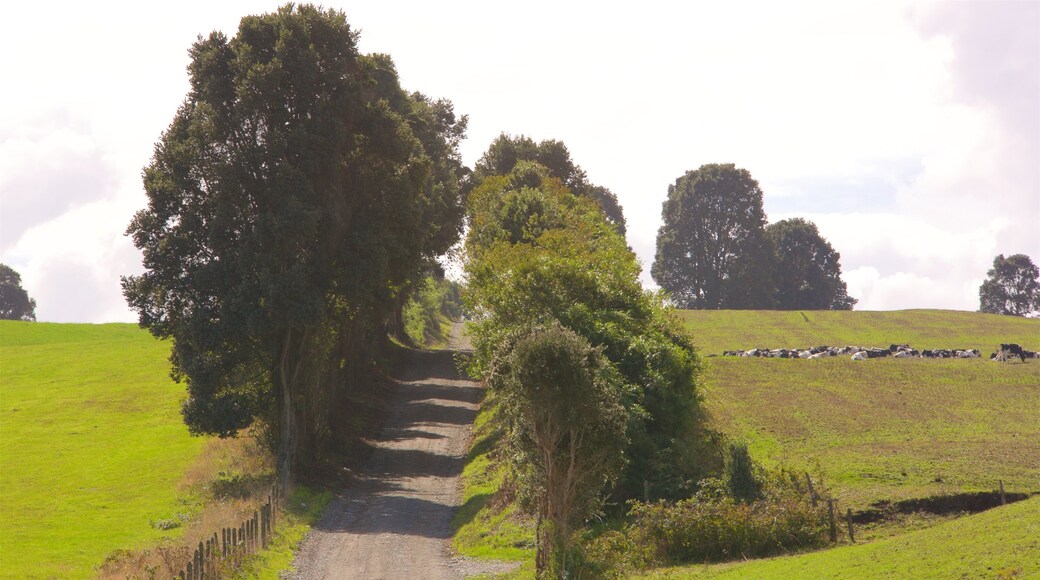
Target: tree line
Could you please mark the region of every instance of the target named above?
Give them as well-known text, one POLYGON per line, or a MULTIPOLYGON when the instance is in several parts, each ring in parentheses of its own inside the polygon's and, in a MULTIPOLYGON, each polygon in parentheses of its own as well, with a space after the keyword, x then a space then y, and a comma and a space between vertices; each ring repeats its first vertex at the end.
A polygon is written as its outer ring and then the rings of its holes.
MULTIPOLYGON (((640 497, 675 499, 689 495, 697 482, 717 467, 710 433, 705 430, 698 388, 700 362, 689 335, 670 314, 662 295, 644 291, 638 280, 640 264, 598 199, 568 186, 569 177, 540 163, 538 154, 523 155, 508 163, 491 164, 501 151, 525 140, 502 136, 478 163, 479 174, 467 202, 470 228, 465 242, 467 287, 464 296, 474 317, 471 327, 475 351, 468 371, 486 382, 493 400, 501 405, 518 501, 538 520, 536 567, 540 576, 562 577, 568 568, 576 531, 610 499, 617 502, 640 497)), ((535 152, 547 147, 570 159, 560 143, 546 142, 534 147, 535 152)))
POLYGON ((840 254, 820 234, 815 224, 801 218, 788 219, 767 225, 763 205, 763 192, 749 172, 732 164, 709 164, 687 172, 669 187, 657 240, 657 250, 651 272, 654 280, 669 293, 677 306, 690 309, 772 309, 851 310, 857 301, 848 295, 846 285, 841 278, 840 254))

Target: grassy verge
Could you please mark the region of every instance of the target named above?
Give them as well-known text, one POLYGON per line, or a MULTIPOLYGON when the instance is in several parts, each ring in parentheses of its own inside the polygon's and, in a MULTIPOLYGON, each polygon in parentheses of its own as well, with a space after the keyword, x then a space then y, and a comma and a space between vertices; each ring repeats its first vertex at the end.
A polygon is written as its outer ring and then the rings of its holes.
POLYGON ((185 390, 169 378, 168 344, 154 340, 148 333, 130 324, 99 325, 27 323, 0 320, 0 455, 4 467, 0 479, 0 536, 0 578, 86 578, 94 575, 96 566, 115 550, 139 548, 179 536, 183 531, 179 524, 197 513, 200 502, 179 492, 179 484, 206 444, 206 439, 190 437, 178 411, 185 390))
POLYGON ((878 542, 842 547, 808 554, 717 565, 698 565, 658 570, 645 577, 650 578, 970 578, 1023 578, 1040 576, 1040 497, 1028 500, 878 542))
POLYGON ((469 557, 523 562, 522 567, 508 577, 532 577, 534 568, 534 527, 532 522, 520 515, 505 486, 507 469, 500 456, 499 445, 502 435, 497 408, 493 401, 486 398, 473 425, 474 437, 462 476, 463 484, 462 504, 453 521, 455 532, 453 547, 459 553, 469 557))
POLYGON ((303 487, 298 487, 287 501, 285 511, 281 514, 282 520, 276 524, 272 540, 267 549, 248 558, 243 562, 242 566, 232 577, 237 580, 262 580, 282 577, 282 573, 291 570, 296 551, 307 532, 318 519, 332 498, 332 494, 327 491, 318 491, 303 487))

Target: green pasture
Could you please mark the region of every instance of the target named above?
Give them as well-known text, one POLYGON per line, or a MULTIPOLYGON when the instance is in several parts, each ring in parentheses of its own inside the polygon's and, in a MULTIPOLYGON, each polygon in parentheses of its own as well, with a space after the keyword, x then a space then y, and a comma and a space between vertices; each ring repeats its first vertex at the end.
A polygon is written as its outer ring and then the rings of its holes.
POLYGON ((185 389, 169 379, 168 346, 132 324, 58 324, 0 321, 0 578, 85 578, 93 576, 96 567, 114 550, 143 547, 178 534, 180 530, 161 531, 149 522, 181 519, 196 506, 178 494, 178 484, 206 440, 190 437, 178 411, 185 389))
MULTIPOLYGON (((1010 491, 1040 491, 1040 377, 1040 361, 997 363, 984 359, 876 359, 856 362, 845 356, 819 360, 706 357, 706 403, 716 427, 731 436, 748 441, 753 455, 767 464, 781 461, 819 474, 844 505, 858 509, 875 500, 906 498, 973 490, 994 490, 1001 479, 1010 491)), ((680 313, 705 353, 737 348, 853 344, 868 346, 908 343, 921 348, 981 348, 1010 341, 1040 350, 1040 321, 975 313, 938 311, 874 312, 804 312, 778 312, 688 311, 680 313)))
POLYGON ((851 545, 800 555, 713 565, 696 565, 655 571, 649 578, 687 578, 691 579, 726 578, 784 579, 795 578, 862 578, 866 579, 885 578, 1040 578, 1040 497, 1028 500, 948 522, 926 529, 871 543, 851 545))
POLYGON ((1032 350, 1040 350, 1040 320, 998 315, 946 310, 863 311, 677 311, 680 317, 691 331, 702 355, 720 354, 725 350, 746 350, 754 348, 803 348, 822 345, 833 346, 846 345, 887 347, 891 344, 909 344, 916 348, 979 348, 987 358, 1001 343, 1016 342, 1032 350))

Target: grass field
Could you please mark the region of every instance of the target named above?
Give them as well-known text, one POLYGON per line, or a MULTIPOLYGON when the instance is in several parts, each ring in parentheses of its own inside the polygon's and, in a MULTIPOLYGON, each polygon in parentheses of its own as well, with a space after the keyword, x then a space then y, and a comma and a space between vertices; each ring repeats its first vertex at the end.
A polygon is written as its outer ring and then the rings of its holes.
POLYGON ((114 550, 139 548, 180 533, 180 529, 162 531, 149 522, 174 521, 198 507, 179 494, 178 484, 206 441, 189 436, 178 409, 185 390, 169 378, 168 346, 131 324, 94 325, 0 322, 0 578, 84 578, 94 576, 96 567, 114 550))
POLYGON ((1040 350, 1040 320, 960 311, 933 310, 879 311, 677 311, 692 332, 702 355, 719 354, 724 350, 760 348, 800 348, 822 345, 833 346, 846 345, 887 347, 891 344, 908 344, 917 348, 979 348, 987 356, 1002 343, 1016 342, 1032 350, 1040 350))
MULTIPOLYGON (((847 357, 814 360, 707 357, 706 401, 717 429, 749 443, 753 456, 767 464, 781 461, 822 474, 836 496, 854 509, 878 499, 897 499, 963 491, 996 489, 998 478, 1015 491, 1040 491, 1040 361, 1010 364, 995 363, 985 359, 879 359, 853 362, 847 357)), ((1015 342, 1040 350, 1040 321, 972 313, 941 311, 868 312, 805 312, 779 312, 681 312, 703 354, 738 348, 853 344, 866 346, 905 342, 920 348, 952 347, 989 349, 1001 342, 1015 342)))
POLYGON ((655 571, 649 578, 754 578, 759 579, 824 578, 1033 578, 1040 577, 1040 497, 959 519, 897 537, 871 543, 841 547, 807 554, 742 562, 711 565, 697 565, 655 571))

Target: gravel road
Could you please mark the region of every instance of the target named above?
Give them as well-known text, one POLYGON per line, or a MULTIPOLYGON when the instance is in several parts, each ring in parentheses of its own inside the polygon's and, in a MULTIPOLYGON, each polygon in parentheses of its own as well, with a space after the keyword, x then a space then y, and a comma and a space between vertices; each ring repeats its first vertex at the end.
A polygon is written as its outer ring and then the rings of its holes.
POLYGON ((367 462, 358 468, 359 479, 343 490, 306 537, 294 563, 295 579, 368 579, 391 578, 426 579, 461 578, 477 574, 505 571, 512 567, 506 563, 480 562, 452 556, 450 549, 451 519, 460 502, 460 478, 472 424, 482 392, 478 384, 460 377, 454 366, 453 351, 469 348, 461 334, 462 324, 454 325, 451 350, 414 352, 401 368, 389 417, 380 436, 371 442, 375 448, 367 462))

